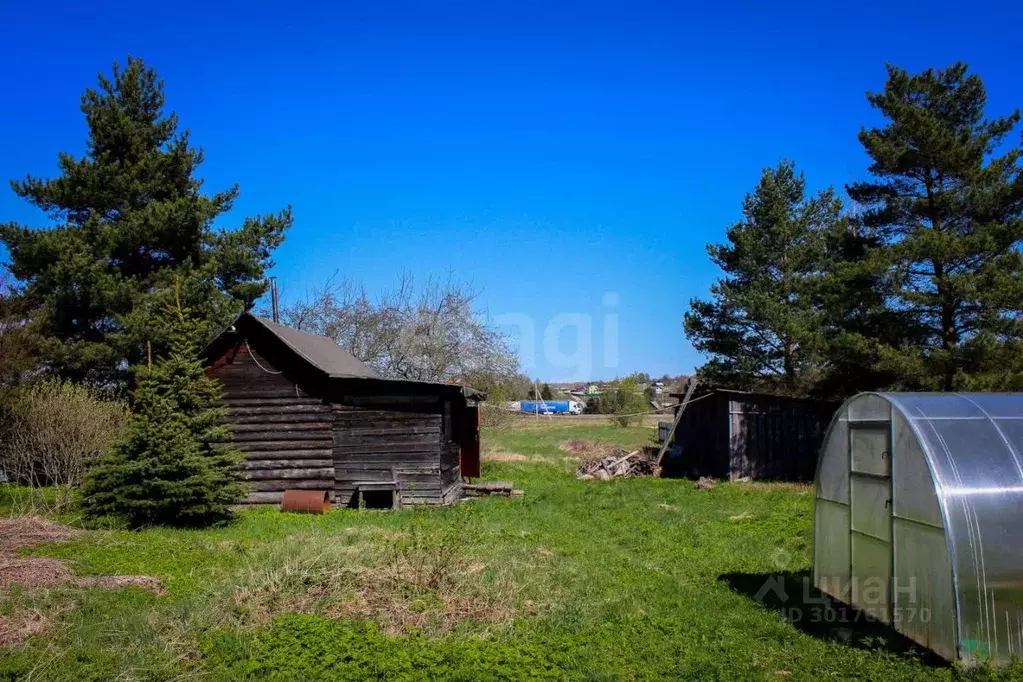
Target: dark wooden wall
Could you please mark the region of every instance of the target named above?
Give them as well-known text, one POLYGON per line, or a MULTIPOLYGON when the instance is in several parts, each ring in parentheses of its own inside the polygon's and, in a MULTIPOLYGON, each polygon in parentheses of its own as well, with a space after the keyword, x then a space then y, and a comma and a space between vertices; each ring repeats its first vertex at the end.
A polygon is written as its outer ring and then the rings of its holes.
POLYGON ((735 479, 747 477, 754 479, 798 481, 813 480, 818 453, 826 430, 836 406, 828 403, 767 395, 718 390, 688 407, 681 419, 674 441, 682 447, 678 457, 666 459, 666 472, 673 475, 735 479))
POLYGON ((737 394, 728 397, 729 477, 733 479, 748 477, 760 480, 810 481, 814 479, 818 454, 827 428, 837 406, 820 402, 781 398, 756 394, 746 395, 737 394))
MULTIPOLYGON (((278 504, 287 489, 329 490, 336 506, 349 506, 358 482, 394 482, 398 505, 451 503, 461 495, 459 452, 452 410, 464 410, 464 400, 456 402, 438 395, 346 395, 331 388, 328 400, 302 390, 303 380, 279 369, 284 361, 273 362, 242 341, 213 362, 208 372, 223 383, 223 402, 230 410, 227 418, 237 447, 245 453, 244 472, 253 487, 246 504, 278 504)), ((331 386, 345 386, 343 378, 331 386)))
POLYGON ((359 481, 394 482, 399 505, 448 503, 459 494, 460 482, 457 469, 457 446, 454 453, 455 471, 451 470, 450 426, 446 423, 442 401, 435 396, 343 396, 333 406, 333 439, 335 462, 335 487, 338 505, 348 505, 359 481))
POLYGON ((233 432, 235 444, 246 456, 242 465, 252 490, 245 502, 251 504, 279 503, 285 489, 307 489, 332 490, 334 483, 333 445, 330 408, 320 399, 308 395, 276 368, 267 360, 242 343, 232 349, 211 367, 210 374, 223 383, 223 403, 229 408, 228 421, 233 432))

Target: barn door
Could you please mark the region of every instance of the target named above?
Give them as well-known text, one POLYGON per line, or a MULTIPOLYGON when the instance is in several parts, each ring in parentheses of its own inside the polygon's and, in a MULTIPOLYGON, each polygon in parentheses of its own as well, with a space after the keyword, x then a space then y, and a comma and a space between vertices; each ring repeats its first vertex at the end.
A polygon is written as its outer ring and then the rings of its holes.
POLYGON ((852 419, 849 423, 850 455, 850 496, 852 603, 859 609, 882 621, 889 621, 891 612, 891 593, 893 560, 892 553, 892 499, 890 437, 890 424, 885 422, 871 422, 858 424, 852 419))

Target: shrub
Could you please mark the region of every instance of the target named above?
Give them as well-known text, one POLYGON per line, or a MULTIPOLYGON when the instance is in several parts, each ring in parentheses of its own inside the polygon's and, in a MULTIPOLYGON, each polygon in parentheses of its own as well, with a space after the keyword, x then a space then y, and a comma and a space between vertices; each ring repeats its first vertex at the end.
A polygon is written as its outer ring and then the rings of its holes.
POLYGON ((624 379, 617 379, 606 386, 595 400, 594 408, 597 413, 609 415, 611 419, 611 425, 626 427, 640 419, 639 414, 649 411, 649 407, 635 377, 629 377, 624 379))
POLYGON ((111 454, 91 472, 83 489, 83 510, 91 517, 111 516, 122 517, 132 527, 150 525, 207 525, 230 517, 230 506, 240 501, 246 490, 239 467, 240 453, 230 445, 230 430, 223 423, 224 409, 212 407, 221 395, 219 384, 205 374, 202 362, 197 358, 199 325, 175 299, 175 305, 168 305, 161 321, 169 332, 169 352, 151 366, 135 367, 136 389, 133 395, 133 410, 135 414, 129 434, 113 448, 111 454))
POLYGON ((126 405, 118 401, 106 400, 86 386, 56 379, 44 379, 36 383, 19 388, 5 404, 5 428, 0 447, 0 468, 11 481, 31 486, 34 492, 28 496, 29 506, 46 511, 63 511, 70 503, 72 490, 80 484, 89 467, 97 461, 123 433, 128 420, 126 405), (54 489, 50 494, 41 489, 48 486, 54 489))

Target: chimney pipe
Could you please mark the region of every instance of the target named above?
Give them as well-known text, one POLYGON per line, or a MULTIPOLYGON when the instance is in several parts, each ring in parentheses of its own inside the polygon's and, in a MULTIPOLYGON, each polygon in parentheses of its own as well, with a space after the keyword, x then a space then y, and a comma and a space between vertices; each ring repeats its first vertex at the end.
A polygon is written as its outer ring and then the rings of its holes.
POLYGON ((279 323, 279 303, 277 281, 276 275, 269 277, 272 311, 272 319, 274 323, 279 323))

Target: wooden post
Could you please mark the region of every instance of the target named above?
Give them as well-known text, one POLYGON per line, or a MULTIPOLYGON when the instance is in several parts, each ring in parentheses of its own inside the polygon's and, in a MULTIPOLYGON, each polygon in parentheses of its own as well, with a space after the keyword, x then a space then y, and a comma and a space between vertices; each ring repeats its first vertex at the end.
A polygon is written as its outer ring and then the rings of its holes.
POLYGON ((655 467, 659 470, 664 455, 670 444, 682 416, 691 399, 698 381, 694 375, 690 380, 682 402, 676 415, 671 428, 659 452, 656 460, 655 467))

